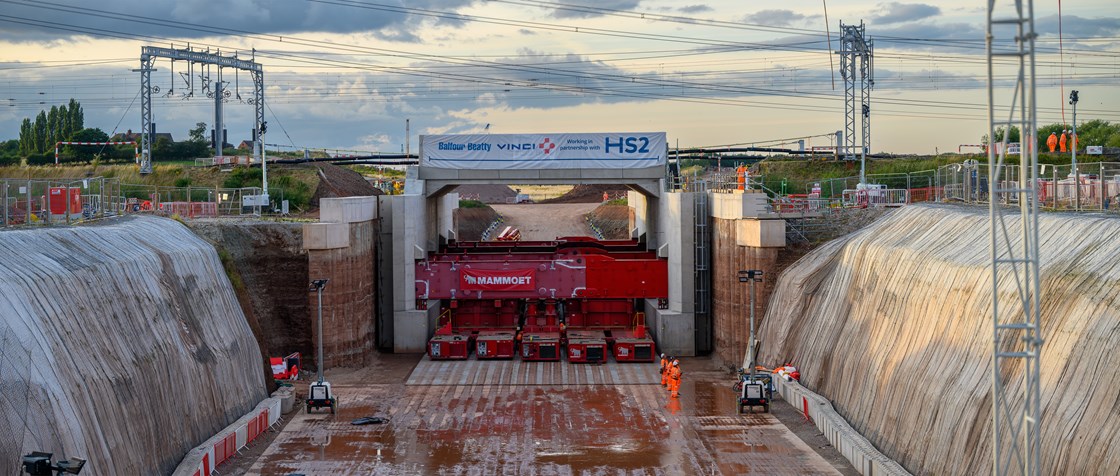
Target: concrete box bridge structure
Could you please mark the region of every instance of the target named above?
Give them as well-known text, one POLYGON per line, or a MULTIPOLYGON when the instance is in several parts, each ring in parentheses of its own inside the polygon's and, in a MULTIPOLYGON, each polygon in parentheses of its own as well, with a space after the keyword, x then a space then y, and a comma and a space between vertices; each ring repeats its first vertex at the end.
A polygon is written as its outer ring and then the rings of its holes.
MULTIPOLYGON (((587 134, 433 135, 421 137, 420 164, 407 170, 404 195, 379 197, 378 211, 381 222, 378 345, 400 353, 431 353, 429 339, 446 341, 449 347, 475 346, 479 337, 497 347, 512 336, 515 329, 540 314, 539 338, 549 339, 564 323, 554 317, 570 318, 574 306, 580 316, 592 313, 588 307, 624 306, 619 312, 639 317, 641 323, 613 317, 596 329, 585 323, 577 340, 602 339, 598 331, 605 330, 612 345, 616 334, 625 339, 648 333, 656 342, 657 351, 684 357, 713 351, 715 338, 710 289, 710 217, 764 216, 766 195, 747 193, 714 194, 702 188, 682 189, 667 182, 665 133, 597 133, 587 134), (630 189, 628 200, 636 213, 630 230, 634 242, 595 244, 607 256, 617 252, 624 261, 606 266, 652 266, 664 275, 664 290, 654 286, 640 290, 604 285, 611 298, 592 305, 557 304, 559 300, 576 298, 581 283, 561 283, 563 276, 543 286, 526 286, 526 293, 495 293, 479 290, 468 301, 455 264, 464 259, 487 260, 477 256, 486 253, 503 257, 475 267, 507 270, 516 267, 554 270, 563 251, 587 247, 575 239, 520 244, 533 255, 505 257, 512 250, 464 249, 458 244, 453 217, 459 198, 453 187, 472 184, 619 184, 630 189), (475 331, 469 338, 459 334, 459 321, 451 330, 449 314, 470 315, 460 326, 475 331), (537 297, 536 303, 517 304, 531 297, 537 297), (502 337, 491 336, 487 331, 501 331, 502 337), (491 320, 479 314, 495 314, 491 320)), ((784 247, 784 221, 752 219, 743 232, 755 236, 750 245, 784 247)), ((595 279, 591 270, 577 279, 595 279)), ((537 271, 544 281, 550 279, 547 271, 537 271)))

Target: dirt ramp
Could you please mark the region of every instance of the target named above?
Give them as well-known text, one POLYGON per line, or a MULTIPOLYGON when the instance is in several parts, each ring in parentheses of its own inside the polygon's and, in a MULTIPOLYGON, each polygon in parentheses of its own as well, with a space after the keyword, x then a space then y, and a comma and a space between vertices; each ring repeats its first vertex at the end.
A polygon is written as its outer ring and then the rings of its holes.
POLYGON ((585 216, 595 208, 595 204, 579 203, 568 203, 566 204, 532 204, 510 205, 493 205, 494 210, 501 214, 504 218, 503 225, 518 228, 521 232, 523 241, 546 241, 567 236, 591 236, 591 231, 585 216))
POLYGON ((83 474, 170 474, 185 453, 246 412, 266 396, 259 349, 213 247, 173 220, 148 217, 119 220, 96 226, 0 231, 0 300, 0 434, 0 468, 18 469, 21 455, 33 450, 53 452, 56 458, 75 456, 89 460, 83 474))

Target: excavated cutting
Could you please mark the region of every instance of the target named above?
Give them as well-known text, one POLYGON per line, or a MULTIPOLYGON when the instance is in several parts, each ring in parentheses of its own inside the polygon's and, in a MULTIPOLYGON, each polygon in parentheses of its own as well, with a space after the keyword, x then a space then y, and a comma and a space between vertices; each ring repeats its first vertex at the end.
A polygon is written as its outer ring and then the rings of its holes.
POLYGON ((260 351, 213 248, 176 221, 158 218, 131 218, 95 226, 0 231, 0 341, 0 468, 18 468, 21 455, 33 451, 53 452, 56 459, 74 456, 89 460, 83 474, 169 474, 186 452, 248 411, 265 396, 260 351))
MULTIPOLYGON (((833 401, 840 414, 882 451, 916 474, 982 474, 991 472, 992 283, 987 212, 982 210, 926 205, 905 207, 863 230, 831 242, 804 257, 782 274, 761 329, 763 363, 793 362, 801 371, 803 383, 833 401)), ((1042 474, 1094 474, 1120 468, 1120 352, 1120 269, 1120 219, 1099 215, 1046 213, 1040 220, 1041 333, 1045 341, 1041 354, 1042 474)), ((1001 280, 1000 307, 1007 312, 1018 310, 1013 280, 1001 280)), ((1006 390, 1013 405, 1022 406, 1022 384, 1006 390)), ((1003 368, 1009 382, 1022 382, 1020 365, 1003 368)), ((1009 211, 1009 227, 1019 218, 1009 211)), ((1012 226, 1009 235, 1020 235, 1012 226)))

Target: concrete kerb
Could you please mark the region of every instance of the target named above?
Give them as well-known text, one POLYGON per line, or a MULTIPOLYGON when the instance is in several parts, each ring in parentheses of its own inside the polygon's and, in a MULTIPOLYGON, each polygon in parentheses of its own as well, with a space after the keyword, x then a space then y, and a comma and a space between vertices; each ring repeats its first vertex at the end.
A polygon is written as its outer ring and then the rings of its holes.
POLYGON ((290 387, 283 387, 267 398, 261 401, 254 409, 226 427, 210 438, 188 452, 173 472, 172 476, 209 476, 216 472, 217 467, 229 457, 219 459, 215 447, 232 436, 238 442, 235 449, 238 453, 245 446, 258 436, 261 431, 249 438, 246 429, 260 418, 267 418, 267 428, 271 428, 278 422, 284 407, 290 407, 291 403, 285 401, 295 399, 290 387))
POLYGON ((830 401, 795 382, 790 382, 776 377, 775 386, 781 397, 788 403, 800 411, 805 412, 836 449, 863 475, 875 475, 910 476, 909 472, 899 464, 880 452, 865 438, 850 426, 846 420, 836 412, 830 401))

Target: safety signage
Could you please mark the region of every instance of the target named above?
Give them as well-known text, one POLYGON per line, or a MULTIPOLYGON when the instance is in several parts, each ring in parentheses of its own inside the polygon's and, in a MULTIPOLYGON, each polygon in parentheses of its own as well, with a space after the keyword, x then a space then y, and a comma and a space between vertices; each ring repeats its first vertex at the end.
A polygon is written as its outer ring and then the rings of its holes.
POLYGON ((460 289, 466 291, 530 291, 535 289, 535 269, 501 270, 479 270, 468 268, 460 268, 460 289))
POLYGON ((665 164, 667 151, 665 132, 650 133, 580 133, 427 135, 421 136, 420 165, 428 167, 462 169, 580 169, 590 168, 613 169, 661 166, 665 164))

